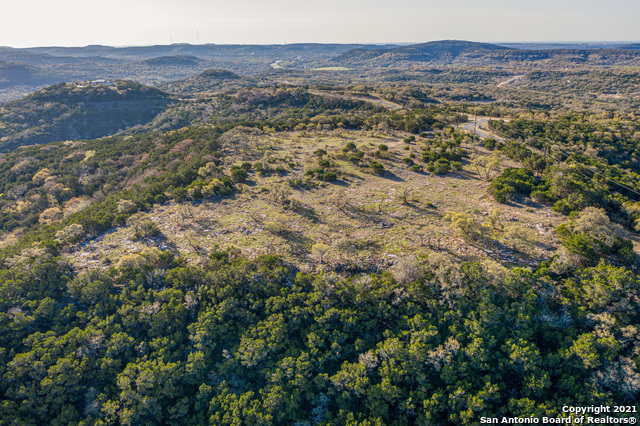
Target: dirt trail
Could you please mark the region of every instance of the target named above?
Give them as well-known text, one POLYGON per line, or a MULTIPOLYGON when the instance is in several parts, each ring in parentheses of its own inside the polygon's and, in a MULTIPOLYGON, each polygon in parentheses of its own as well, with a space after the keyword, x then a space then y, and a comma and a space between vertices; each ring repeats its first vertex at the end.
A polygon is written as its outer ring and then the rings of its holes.
POLYGON ((502 87, 507 85, 511 85, 516 83, 522 79, 526 75, 517 75, 505 81, 501 82, 498 85, 497 83, 497 87, 502 87))
POLYGON ((403 107, 396 103, 379 98, 375 97, 364 97, 346 94, 341 94, 324 92, 320 91, 314 91, 310 90, 309 93, 321 96, 330 97, 334 97, 343 99, 348 100, 357 100, 371 103, 382 106, 386 108, 393 109, 402 109, 403 107))

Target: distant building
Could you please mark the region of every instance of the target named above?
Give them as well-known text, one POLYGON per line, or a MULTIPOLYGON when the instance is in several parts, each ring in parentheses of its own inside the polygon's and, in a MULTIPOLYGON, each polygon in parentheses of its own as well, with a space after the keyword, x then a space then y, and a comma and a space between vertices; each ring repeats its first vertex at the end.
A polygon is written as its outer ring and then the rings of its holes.
POLYGON ((91 81, 90 84, 94 87, 102 85, 107 86, 112 86, 115 84, 111 81, 102 79, 98 79, 98 80, 91 81))

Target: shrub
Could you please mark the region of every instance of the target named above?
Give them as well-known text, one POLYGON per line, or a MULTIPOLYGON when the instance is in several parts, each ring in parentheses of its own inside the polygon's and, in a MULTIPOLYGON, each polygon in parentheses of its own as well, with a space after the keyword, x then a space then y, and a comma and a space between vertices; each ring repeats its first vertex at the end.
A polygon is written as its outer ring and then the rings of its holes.
POLYGON ((126 222, 126 218, 127 220, 128 216, 127 214, 118 214, 114 219, 113 223, 116 225, 124 225, 126 222))
POLYGON ((130 214, 134 213, 138 211, 138 207, 137 206, 133 201, 126 199, 122 199, 118 201, 117 206, 117 212, 120 214, 130 214))
POLYGON ((83 226, 79 224, 74 223, 59 231, 55 235, 57 241, 64 245, 72 244, 78 242, 85 234, 83 226))
POLYGON ((414 164, 414 161, 410 158, 403 158, 403 160, 402 160, 405 164, 410 166, 414 164))
POLYGON ((636 260, 637 256, 634 250, 632 240, 624 240, 617 249, 617 254, 624 265, 630 266, 634 264, 636 260))
POLYGON ((482 141, 484 147, 490 150, 494 150, 496 146, 497 141, 496 140, 491 138, 487 138, 482 141))
POLYGON ((370 165, 370 167, 375 174, 382 174, 386 171, 385 170, 384 166, 380 163, 376 162, 372 162, 370 165))
POLYGON ((220 179, 214 179, 206 185, 202 187, 202 195, 205 197, 223 196, 230 195, 233 190, 233 185, 229 178, 222 178, 220 179))
POLYGON ((356 151, 349 157, 348 161, 354 164, 356 164, 360 162, 363 158, 364 156, 364 152, 360 151, 356 151))
POLYGON ((492 194, 493 198, 498 202, 503 204, 509 201, 513 200, 517 192, 513 187, 506 185, 497 190, 494 190, 492 194))
POLYGON ((530 195, 535 188, 537 184, 536 180, 531 171, 526 169, 512 168, 507 168, 496 178, 492 182, 488 190, 493 196, 496 201, 503 203, 507 200, 511 200, 517 194, 530 195))
POLYGON ((598 257, 598 253, 596 252, 592 243, 592 239, 587 235, 583 233, 576 234, 570 234, 562 244, 572 253, 578 254, 583 257, 588 265, 593 266, 597 263, 598 257))
POLYGON ((231 180, 234 182, 238 183, 243 182, 246 180, 247 176, 247 171, 243 168, 233 168, 231 171, 231 180))
POLYGON ((532 199, 536 201, 541 203, 544 202, 551 202, 555 199, 549 190, 545 191, 537 190, 533 191, 532 191, 530 195, 532 199))
POLYGON ((388 146, 384 144, 380 144, 378 147, 379 151, 383 151, 384 152, 388 151, 388 146))
POLYGON ((189 196, 194 200, 199 200, 203 198, 202 189, 202 185, 193 185, 195 186, 190 186, 187 190, 189 196))
POLYGON ((331 182, 337 180, 337 176, 336 173, 332 172, 328 172, 323 175, 323 181, 331 182))
POLYGON ((172 195, 173 199, 177 202, 183 202, 186 198, 188 194, 188 192, 185 188, 181 187, 180 187, 173 189, 172 195))
POLYGON ((216 177, 222 174, 221 170, 218 168, 214 162, 209 162, 204 166, 198 169, 198 175, 204 179, 208 178, 209 177, 216 177))
POLYGON ((422 167, 418 165, 413 165, 408 169, 410 170, 417 173, 422 172, 422 167))
POLYGON ((131 216, 126 220, 127 226, 133 228, 135 238, 137 239, 156 236, 160 234, 160 231, 156 224, 151 220, 148 214, 144 213, 136 213, 135 215, 131 216))
POLYGON ((354 151, 356 150, 356 145, 352 142, 348 142, 342 150, 343 152, 354 151))
POLYGON ((488 231, 485 227, 478 222, 475 218, 466 213, 458 212, 448 212, 444 217, 445 220, 449 220, 451 224, 451 227, 456 233, 467 241, 478 241, 484 239, 485 235, 488 231))
POLYGON ((119 268, 132 268, 137 269, 142 267, 147 264, 147 260, 142 256, 138 254, 132 254, 128 255, 125 255, 117 262, 116 267, 119 268))
POLYGON ((63 213, 61 209, 57 207, 52 207, 43 211, 39 216, 39 222, 43 224, 48 224, 57 221, 61 220, 63 217, 63 213))
POLYGON ((437 174, 446 174, 450 172, 451 170, 451 166, 448 160, 442 158, 438 160, 429 164, 427 168, 428 171, 437 174))

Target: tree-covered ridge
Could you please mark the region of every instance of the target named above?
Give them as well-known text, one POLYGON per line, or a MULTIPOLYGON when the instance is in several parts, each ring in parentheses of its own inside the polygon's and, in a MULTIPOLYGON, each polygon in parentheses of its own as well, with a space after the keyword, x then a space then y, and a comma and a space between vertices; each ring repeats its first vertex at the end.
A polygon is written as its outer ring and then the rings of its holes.
POLYGON ((228 252, 213 253, 205 267, 191 267, 163 252, 150 252, 129 266, 76 276, 58 259, 33 251, 0 277, 2 300, 2 354, 0 389, 3 395, 2 419, 26 422, 85 423, 282 424, 342 424, 359 421, 368 424, 476 424, 480 416, 563 416, 563 404, 592 405, 633 404, 640 387, 640 377, 633 366, 638 356, 638 277, 624 269, 602 264, 565 278, 542 269, 534 274, 526 271, 486 270, 478 264, 457 262, 435 252, 392 276, 387 274, 346 277, 302 274, 272 256, 248 261, 228 252))
POLYGON ((109 135, 134 126, 146 124, 167 107, 171 101, 168 95, 154 88, 144 86, 133 81, 117 81, 104 83, 62 83, 45 88, 20 100, 5 103, 0 106, 0 148, 5 152, 23 145, 71 139, 91 139, 109 135))
POLYGON ((56 81, 58 77, 55 73, 47 72, 40 69, 17 62, 9 61, 0 61, 0 88, 9 87, 19 85, 32 85, 37 86, 45 84, 50 84, 56 81))
POLYGON ((165 66, 181 66, 185 67, 196 66, 200 64, 202 60, 195 56, 191 55, 176 55, 172 56, 162 56, 146 59, 142 61, 142 64, 149 66, 156 66, 160 67, 165 66))
POLYGON ((159 89, 172 93, 176 93, 184 95, 204 94, 209 93, 223 92, 244 87, 250 86, 255 84, 255 80, 251 78, 243 77, 230 71, 219 69, 209 69, 193 77, 187 79, 175 81, 158 85, 159 89))
POLYGON ((537 50, 512 48, 499 45, 458 40, 443 40, 386 49, 366 49, 358 48, 347 51, 331 60, 335 63, 366 68, 372 68, 390 66, 405 66, 409 63, 427 63, 435 65, 480 66, 497 65, 522 66, 541 65, 552 68, 565 66, 573 68, 577 66, 638 66, 640 55, 640 51, 632 49, 543 49, 537 50))
POLYGON ((3 229, 8 231, 18 226, 24 227, 55 222, 95 203, 100 203, 95 218, 111 215, 108 222, 100 225, 91 220, 84 224, 86 229, 95 228, 100 233, 112 225, 116 212, 115 205, 111 205, 109 195, 127 191, 135 184, 144 184, 145 191, 131 191, 134 201, 139 199, 141 209, 148 202, 153 203, 153 197, 164 193, 170 188, 189 184, 198 178, 198 169, 215 158, 211 155, 219 149, 217 142, 218 132, 207 127, 186 129, 181 132, 171 132, 164 134, 149 134, 133 137, 114 137, 92 141, 50 144, 46 148, 29 147, 7 154, 2 166, 3 211, 0 215, 3 229), (185 156, 186 150, 192 161, 177 161, 185 156), (53 215, 49 220, 41 216, 47 210, 53 215), (156 185, 148 186, 153 181, 158 181, 156 185), (149 201, 142 201, 150 196, 149 201))

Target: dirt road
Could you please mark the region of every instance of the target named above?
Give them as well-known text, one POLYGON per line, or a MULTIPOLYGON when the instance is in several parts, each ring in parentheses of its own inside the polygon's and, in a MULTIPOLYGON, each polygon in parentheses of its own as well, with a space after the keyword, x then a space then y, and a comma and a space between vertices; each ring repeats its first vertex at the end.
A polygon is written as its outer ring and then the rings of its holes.
POLYGON ((498 85, 497 83, 497 87, 501 87, 514 84, 521 80, 526 75, 517 75, 505 81, 501 82, 498 85))
MULTIPOLYGON (((500 139, 484 130, 487 129, 488 131, 488 121, 491 119, 488 117, 477 117, 476 128, 475 134, 481 139, 489 138, 493 138, 500 139)), ((474 116, 468 116, 469 122, 462 124, 462 129, 463 129, 473 134, 474 130, 474 116)))
POLYGON ((376 97, 368 97, 360 96, 345 94, 332 93, 319 91, 310 91, 308 92, 320 96, 340 98, 347 100, 357 100, 371 103, 377 105, 379 105, 389 109, 402 109, 402 106, 393 102, 389 101, 376 97))

